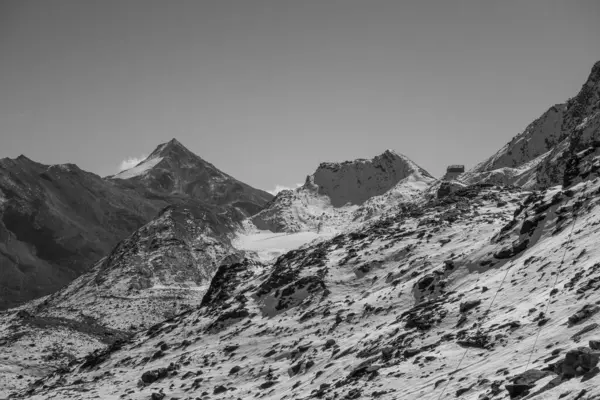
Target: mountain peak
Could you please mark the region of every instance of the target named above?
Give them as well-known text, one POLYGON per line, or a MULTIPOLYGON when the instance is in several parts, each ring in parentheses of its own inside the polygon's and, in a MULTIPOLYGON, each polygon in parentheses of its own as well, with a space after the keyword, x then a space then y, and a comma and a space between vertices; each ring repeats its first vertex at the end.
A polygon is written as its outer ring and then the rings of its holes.
POLYGON ((152 158, 154 156, 166 157, 167 156, 179 156, 177 157, 186 156, 193 156, 198 157, 188 149, 180 142, 174 138, 169 141, 158 145, 156 149, 152 152, 148 158, 152 158))
POLYGON ((371 197, 381 195, 393 187, 400 181, 414 174, 429 178, 432 176, 407 157, 389 149, 381 154, 370 159, 360 159, 338 163, 321 163, 312 177, 312 183, 316 185, 320 194, 329 196, 333 206, 339 207, 348 203, 356 205, 363 203, 371 197))

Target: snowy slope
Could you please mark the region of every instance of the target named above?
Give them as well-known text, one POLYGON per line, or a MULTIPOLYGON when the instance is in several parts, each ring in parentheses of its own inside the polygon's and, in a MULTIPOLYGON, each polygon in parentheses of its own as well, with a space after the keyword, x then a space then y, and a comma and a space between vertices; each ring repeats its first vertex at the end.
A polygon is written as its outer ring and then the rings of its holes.
POLYGON ((558 187, 539 193, 476 186, 442 200, 435 200, 374 224, 367 229, 338 236, 283 255, 270 265, 248 260, 219 268, 200 309, 189 311, 138 334, 120 348, 92 355, 33 386, 26 398, 116 398, 146 399, 164 394, 166 398, 259 398, 272 399, 344 398, 417 399, 458 398, 473 399, 508 399, 513 382, 530 382, 528 399, 593 399, 599 384, 592 366, 571 371, 568 352, 599 336, 595 303, 600 300, 595 288, 600 284, 599 251, 595 244, 600 238, 600 211, 596 193, 600 188, 597 178, 564 191, 558 187))
POLYGON ((117 174, 113 176, 113 178, 122 179, 129 179, 135 177, 142 176, 150 171, 154 167, 164 159, 156 154, 153 154, 144 160, 133 167, 129 169, 122 171, 117 174))

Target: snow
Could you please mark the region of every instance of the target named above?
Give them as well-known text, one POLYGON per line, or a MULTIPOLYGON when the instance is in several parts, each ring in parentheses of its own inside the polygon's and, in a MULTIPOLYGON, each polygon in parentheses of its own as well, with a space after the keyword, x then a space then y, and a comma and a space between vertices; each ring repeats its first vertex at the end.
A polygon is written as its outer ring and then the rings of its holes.
POLYGON ((267 262, 272 260, 287 252, 301 247, 313 241, 325 239, 331 237, 331 233, 302 232, 292 233, 274 233, 270 231, 258 230, 256 232, 239 234, 232 242, 233 246, 239 250, 244 250, 256 253, 260 260, 267 262))
POLYGON ((152 158, 148 158, 132 168, 122 171, 117 174, 113 176, 113 178, 122 179, 128 179, 142 175, 162 161, 164 159, 161 157, 154 157, 152 158))

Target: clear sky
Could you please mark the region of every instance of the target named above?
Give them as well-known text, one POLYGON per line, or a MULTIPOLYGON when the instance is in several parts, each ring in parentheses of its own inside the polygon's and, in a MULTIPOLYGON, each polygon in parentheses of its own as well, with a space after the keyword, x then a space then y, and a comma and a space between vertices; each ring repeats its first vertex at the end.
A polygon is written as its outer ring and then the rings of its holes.
POLYGON ((71 162, 103 176, 117 172, 123 161, 150 153, 155 146, 174 137, 197 154, 238 179, 263 189, 300 182, 322 162, 369 158, 390 148, 406 155, 438 177, 448 164, 463 163, 469 167, 488 157, 552 105, 575 95, 600 57, 600 2, 593 0, 412 1, 346 0, 214 0, 210 1, 94 0, 0 0, 0 158, 22 155, 47 164, 71 162))

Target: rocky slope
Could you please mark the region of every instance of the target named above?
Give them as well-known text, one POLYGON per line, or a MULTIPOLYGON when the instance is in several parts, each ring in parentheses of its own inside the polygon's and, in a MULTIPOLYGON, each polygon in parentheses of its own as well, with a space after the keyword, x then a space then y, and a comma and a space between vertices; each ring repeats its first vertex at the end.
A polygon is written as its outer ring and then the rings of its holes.
POLYGON ((393 217, 376 220, 368 228, 334 237, 282 255, 273 263, 265 264, 247 259, 219 268, 199 308, 188 310, 131 337, 125 342, 76 361, 20 392, 26 398, 184 399, 207 398, 232 399, 260 397, 278 399, 336 398, 427 399, 450 398, 593 399, 598 389, 598 313, 596 287, 600 279, 596 241, 600 238, 598 199, 600 180, 593 179, 564 190, 558 187, 540 193, 475 185, 443 198, 406 208, 393 217))
POLYGON ((159 146, 143 164, 144 172, 140 172, 141 166, 106 179, 84 171, 71 164, 47 166, 37 163, 24 157, 0 160, 0 272, 0 310, 36 297, 51 293, 80 275, 106 254, 121 240, 156 216, 159 210, 171 204, 207 210, 211 208, 213 215, 209 221, 215 229, 231 230, 231 221, 240 221, 258 210, 273 197, 267 193, 250 187, 225 174, 189 151, 175 139, 159 146), (227 224, 222 224, 218 215, 226 215, 232 220, 227 224))
POLYGON ((542 188, 560 184, 566 164, 566 160, 571 158, 573 154, 596 144, 599 139, 600 119, 600 61, 594 65, 588 78, 577 95, 565 103, 552 106, 549 110, 531 124, 520 134, 516 136, 495 154, 461 176, 460 181, 470 184, 474 183, 513 184, 528 188, 542 188))
POLYGON ((434 179, 427 172, 403 155, 389 150, 369 160, 361 159, 339 163, 321 163, 314 174, 307 177, 304 185, 294 190, 282 191, 259 213, 251 219, 258 229, 276 232, 323 231, 338 231, 357 219, 365 220, 382 212, 391 201, 395 204, 404 201, 414 201, 434 179))

